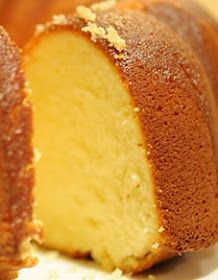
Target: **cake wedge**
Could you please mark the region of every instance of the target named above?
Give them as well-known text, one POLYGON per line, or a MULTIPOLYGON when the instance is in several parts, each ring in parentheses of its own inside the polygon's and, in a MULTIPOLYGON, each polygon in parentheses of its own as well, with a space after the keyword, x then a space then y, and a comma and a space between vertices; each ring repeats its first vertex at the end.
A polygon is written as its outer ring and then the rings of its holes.
POLYGON ((218 238, 218 219, 216 159, 215 155, 217 135, 215 121, 217 114, 214 97, 208 79, 199 61, 190 48, 173 32, 154 18, 141 12, 112 10, 96 12, 86 8, 80 8, 75 16, 55 16, 53 22, 48 23, 41 28, 25 50, 26 59, 25 70, 33 92, 31 100, 35 109, 34 125, 35 133, 33 142, 42 155, 36 169, 36 215, 44 224, 46 247, 59 250, 73 256, 91 256, 107 269, 119 268, 126 272, 138 272, 148 268, 165 259, 191 251, 202 249, 216 242, 218 238))

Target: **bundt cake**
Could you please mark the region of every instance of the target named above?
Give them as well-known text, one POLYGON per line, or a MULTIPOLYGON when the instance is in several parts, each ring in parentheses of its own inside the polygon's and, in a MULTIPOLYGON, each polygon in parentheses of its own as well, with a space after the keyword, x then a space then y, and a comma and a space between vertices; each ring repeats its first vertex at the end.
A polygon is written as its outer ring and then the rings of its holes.
POLYGON ((138 1, 130 0, 122 0, 117 3, 122 8, 136 9, 144 11, 148 14, 150 14, 174 30, 185 42, 189 44, 202 63, 208 74, 213 90, 216 95, 217 103, 218 105, 218 52, 216 51, 218 48, 218 26, 215 20, 211 17, 198 5, 195 2, 187 0, 136 0, 138 1))
POLYGON ((32 110, 27 98, 27 88, 21 67, 20 53, 16 46, 11 42, 9 37, 5 31, 0 26, 0 55, 1 59, 0 66, 0 180, 1 184, 0 191, 0 279, 5 280, 16 277, 16 272, 22 267, 30 266, 36 262, 29 254, 30 240, 37 237, 39 233, 39 229, 32 221, 33 217, 32 212, 33 197, 32 192, 34 179, 32 139, 32 110))
POLYGON ((90 255, 107 269, 119 268, 126 272, 138 272, 148 268, 165 259, 191 251, 199 250, 215 243, 218 238, 218 209, 216 152, 217 148, 217 108, 208 78, 200 62, 190 48, 172 30, 150 15, 139 11, 107 9, 102 5, 96 5, 91 8, 78 7, 76 16, 55 16, 52 22, 39 26, 35 35, 25 50, 25 70, 33 92, 31 98, 35 110, 34 125, 35 130, 33 143, 43 156, 36 166, 36 216, 44 223, 45 239, 45 246, 76 256, 85 256, 90 255))

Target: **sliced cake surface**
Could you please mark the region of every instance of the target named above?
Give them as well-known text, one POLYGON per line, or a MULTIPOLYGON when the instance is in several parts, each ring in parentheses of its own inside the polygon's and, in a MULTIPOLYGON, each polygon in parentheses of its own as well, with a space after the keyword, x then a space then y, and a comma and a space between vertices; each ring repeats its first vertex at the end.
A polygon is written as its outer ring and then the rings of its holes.
POLYGON ((75 256, 90 255, 107 269, 118 267, 127 272, 136 272, 150 267, 156 263, 171 256, 207 247, 217 241, 218 214, 217 199, 217 181, 215 151, 215 136, 214 121, 216 117, 215 101, 207 78, 198 60, 189 48, 169 29, 151 17, 137 11, 101 11, 96 13, 90 10, 84 13, 80 10, 76 17, 61 16, 45 26, 41 33, 35 36, 26 51, 26 72, 33 91, 32 100, 35 110, 34 125, 35 131, 34 144, 43 156, 37 165, 36 198, 38 202, 36 209, 37 217, 45 223, 45 246, 59 250, 75 256))
POLYGON ((0 273, 1 279, 9 279, 16 276, 16 271, 21 268, 32 265, 35 261, 30 255, 30 240, 37 235, 37 228, 32 222, 33 214, 32 216, 33 197, 32 193, 34 177, 33 164, 33 152, 31 140, 32 134, 32 109, 27 99, 26 89, 24 76, 21 69, 22 65, 20 57, 20 53, 16 46, 11 42, 9 37, 5 31, 0 27, 0 126, 0 273))

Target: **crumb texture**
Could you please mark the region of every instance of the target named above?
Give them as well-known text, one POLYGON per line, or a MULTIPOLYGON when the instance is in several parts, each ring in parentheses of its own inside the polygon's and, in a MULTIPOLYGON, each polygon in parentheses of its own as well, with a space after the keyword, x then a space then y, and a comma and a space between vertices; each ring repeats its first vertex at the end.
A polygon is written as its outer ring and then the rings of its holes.
POLYGON ((115 0, 106 0, 108 1, 104 1, 92 4, 91 7, 92 10, 95 11, 103 11, 108 10, 114 8, 115 8, 116 4, 117 1, 115 0))
MULTIPOLYGON (((87 24, 86 26, 82 28, 82 32, 87 32, 91 34, 91 40, 95 42, 96 42, 97 39, 104 39, 108 42, 109 46, 114 48, 119 52, 121 53, 125 49, 126 45, 125 40, 119 35, 117 30, 112 26, 104 27, 98 25, 95 21, 96 21, 97 15, 91 11, 99 11, 106 10, 115 6, 115 1, 104 1, 106 2, 102 2, 94 4, 89 8, 84 6, 81 6, 77 7, 76 11, 77 17, 84 20, 87 24)), ((121 56, 117 56, 117 58, 121 58, 121 56)))
POLYGON ((77 16, 82 19, 86 21, 87 22, 94 22, 96 19, 96 14, 92 12, 93 11, 89 8, 84 6, 78 6, 76 10, 77 16))

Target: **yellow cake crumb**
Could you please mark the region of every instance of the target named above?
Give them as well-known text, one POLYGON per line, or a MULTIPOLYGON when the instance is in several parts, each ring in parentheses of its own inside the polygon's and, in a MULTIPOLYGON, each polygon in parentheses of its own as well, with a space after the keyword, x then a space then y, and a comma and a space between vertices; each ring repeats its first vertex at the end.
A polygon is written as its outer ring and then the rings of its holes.
POLYGON ((104 28, 102 27, 97 26, 95 23, 88 22, 87 26, 83 27, 82 30, 84 32, 89 32, 91 35, 91 40, 95 42, 97 38, 101 39, 105 39, 106 37, 106 32, 104 28))
MULTIPOLYGON (((125 40, 121 38, 117 31, 114 27, 110 26, 105 29, 104 27, 98 26, 95 22, 96 18, 96 14, 89 8, 84 6, 78 6, 76 9, 76 13, 79 18, 84 20, 87 24, 86 26, 82 28, 83 33, 84 32, 89 32, 91 35, 91 40, 95 42, 98 39, 106 39, 111 47, 114 47, 117 51, 121 53, 125 48, 126 46, 125 40)), ((105 9, 109 7, 111 7, 115 4, 115 0, 109 0, 101 3, 98 3, 94 4, 90 7, 94 10, 100 10, 105 9)), ((118 55, 114 58, 119 58, 118 55)))
POLYGON ((106 0, 108 1, 98 2, 100 3, 95 3, 91 5, 91 9, 94 11, 102 11, 114 8, 116 4, 116 0, 106 0))
POLYGON ((82 30, 84 32, 90 32, 91 36, 91 38, 95 43, 96 39, 106 39, 111 47, 114 47, 117 51, 121 52, 125 49, 126 45, 125 40, 121 38, 116 30, 111 26, 106 29, 100 26, 96 26, 98 25, 95 23, 89 22, 88 21, 87 26, 83 27, 82 30))
POLYGON ((125 279, 123 280, 127 279, 122 276, 123 274, 123 273, 120 269, 116 269, 111 275, 109 278, 111 280, 122 280, 125 279))
POLYGON ((137 107, 135 107, 134 110, 134 112, 139 112, 141 110, 137 107))
POLYGON ((34 31, 35 35, 41 34, 40 33, 44 32, 45 28, 45 25, 43 24, 39 24, 37 25, 36 25, 35 29, 35 33, 34 31))
POLYGON ((94 22, 96 18, 96 14, 92 12, 93 11, 89 8, 84 6, 78 6, 76 9, 76 13, 79 18, 84 20, 86 22, 94 22))
POLYGON ((24 88, 25 86, 25 91, 27 95, 32 95, 32 89, 31 89, 29 81, 25 81, 25 85, 24 88))
POLYGON ((160 246, 161 245, 157 242, 156 242, 152 244, 152 249, 157 250, 160 246))
POLYGON ((68 23, 67 17, 63 14, 58 14, 60 15, 53 15, 52 20, 52 24, 59 25, 64 25, 68 23))
POLYGON ((38 149, 36 148, 34 148, 34 163, 35 163, 39 162, 42 156, 38 149))
POLYGON ((124 60, 128 58, 128 56, 123 53, 118 53, 120 54, 116 54, 115 53, 114 58, 120 60, 124 60))
POLYGON ((159 233, 161 233, 165 231, 164 227, 161 226, 158 230, 159 233))
POLYGON ((119 51, 120 52, 121 52, 125 49, 126 45, 125 40, 121 38, 117 31, 118 30, 116 30, 111 26, 107 28, 107 33, 106 37, 110 45, 111 46, 115 47, 115 49, 119 51))
POLYGON ((52 19, 51 21, 44 24, 40 24, 36 25, 34 34, 37 35, 41 34, 42 33, 48 28, 52 26, 53 24, 56 25, 64 25, 68 24, 68 20, 66 16, 67 15, 61 14, 57 15, 53 15, 52 19))

